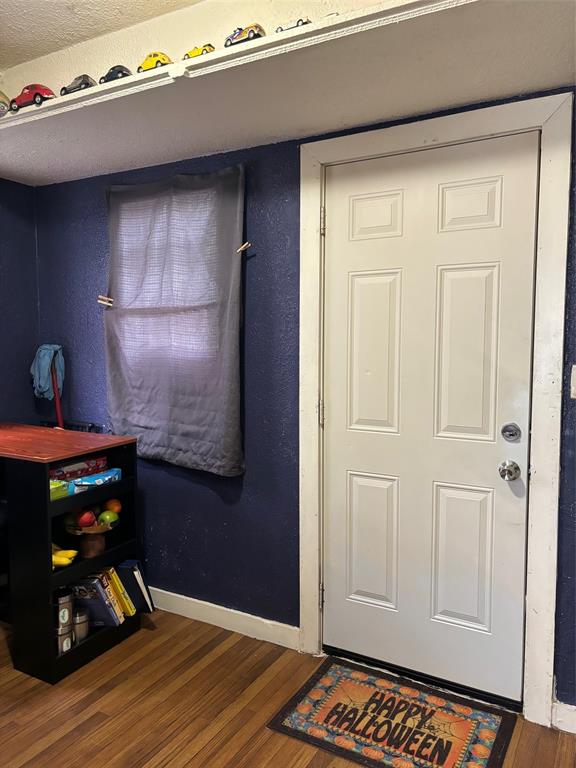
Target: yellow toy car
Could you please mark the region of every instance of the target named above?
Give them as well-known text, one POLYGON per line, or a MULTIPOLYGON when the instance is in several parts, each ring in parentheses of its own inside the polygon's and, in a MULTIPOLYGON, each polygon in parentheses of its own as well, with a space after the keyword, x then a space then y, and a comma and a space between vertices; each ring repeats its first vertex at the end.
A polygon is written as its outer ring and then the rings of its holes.
POLYGON ((206 44, 202 46, 194 48, 185 53, 183 59, 185 60, 209 53, 214 51, 215 47, 211 44, 206 44))
POLYGON ((173 63, 169 56, 161 52, 153 52, 148 54, 142 64, 137 68, 137 72, 139 73, 173 63))

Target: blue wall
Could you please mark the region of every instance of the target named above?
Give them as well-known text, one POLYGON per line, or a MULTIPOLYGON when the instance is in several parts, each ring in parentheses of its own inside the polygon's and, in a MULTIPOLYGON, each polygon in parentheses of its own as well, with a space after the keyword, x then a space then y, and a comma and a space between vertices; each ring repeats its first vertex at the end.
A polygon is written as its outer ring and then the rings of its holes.
MULTIPOLYGON (((36 349, 38 325, 38 298, 37 291, 34 189, 0 179, 0 351, 2 363, 0 370, 0 421, 28 422, 34 419, 34 398, 29 371, 36 349)), ((8 552, 7 547, 5 511, 0 504, 0 575, 7 573, 8 552)), ((5 590, 0 588, 0 609, 6 602, 5 590)), ((2 469, 0 465, 0 486, 2 483, 2 469)))
POLYGON ((1 337, 2 379, 0 385, 0 420, 29 421, 34 415, 34 399, 31 387, 29 369, 36 350, 38 323, 38 306, 36 264, 36 242, 34 226, 34 190, 22 185, 0 180, 0 333, 1 337))
POLYGON ((142 183, 176 173, 206 173, 238 163, 246 164, 246 237, 254 244, 245 263, 245 296, 243 340, 243 375, 246 472, 243 478, 225 479, 168 465, 140 462, 140 476, 148 575, 152 585, 294 625, 299 624, 298 546, 298 428, 299 158, 297 144, 290 143, 37 189, 37 212, 41 340, 63 343, 69 364, 63 404, 67 418, 106 422, 106 405, 102 308, 95 302, 98 294, 106 291, 108 256, 106 190, 111 184, 142 183))
POLYGON ((572 170, 570 208, 571 214, 568 250, 564 369, 563 387, 564 391, 562 429, 560 489, 557 594, 555 668, 558 700, 571 704, 576 704, 576 401, 569 398, 571 366, 576 363, 576 118, 575 114, 572 145, 572 170))

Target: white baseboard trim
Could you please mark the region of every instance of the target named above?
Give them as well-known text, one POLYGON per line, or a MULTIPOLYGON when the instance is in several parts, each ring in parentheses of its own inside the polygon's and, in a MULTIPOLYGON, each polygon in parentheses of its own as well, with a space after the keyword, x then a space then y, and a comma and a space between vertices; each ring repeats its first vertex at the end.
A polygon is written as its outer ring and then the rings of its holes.
POLYGON ((274 643, 291 649, 298 650, 300 632, 299 628, 207 602, 157 588, 150 588, 155 605, 158 609, 210 624, 254 638, 274 643))
POLYGON ((565 704, 558 701, 554 701, 552 711, 552 724, 555 728, 572 733, 576 733, 576 706, 565 704))

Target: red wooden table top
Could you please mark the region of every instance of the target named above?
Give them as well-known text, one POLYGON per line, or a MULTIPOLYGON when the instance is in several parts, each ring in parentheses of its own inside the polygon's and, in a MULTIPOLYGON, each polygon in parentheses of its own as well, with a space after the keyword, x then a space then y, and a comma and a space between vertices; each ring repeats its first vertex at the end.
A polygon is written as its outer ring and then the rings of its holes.
POLYGON ((49 463, 137 442, 134 437, 99 434, 7 423, 0 423, 0 458, 11 458, 43 463, 49 463))

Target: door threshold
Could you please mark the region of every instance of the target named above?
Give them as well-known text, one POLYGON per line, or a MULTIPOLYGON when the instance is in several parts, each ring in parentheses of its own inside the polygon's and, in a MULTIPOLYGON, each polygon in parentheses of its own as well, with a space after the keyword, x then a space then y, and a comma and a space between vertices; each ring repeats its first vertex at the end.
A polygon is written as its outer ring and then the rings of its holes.
POLYGON ((323 645, 323 651, 328 655, 357 662, 366 666, 384 670, 429 686, 455 693, 485 704, 490 704, 515 713, 523 713, 523 702, 506 698, 421 673, 353 652, 327 645, 323 645))

